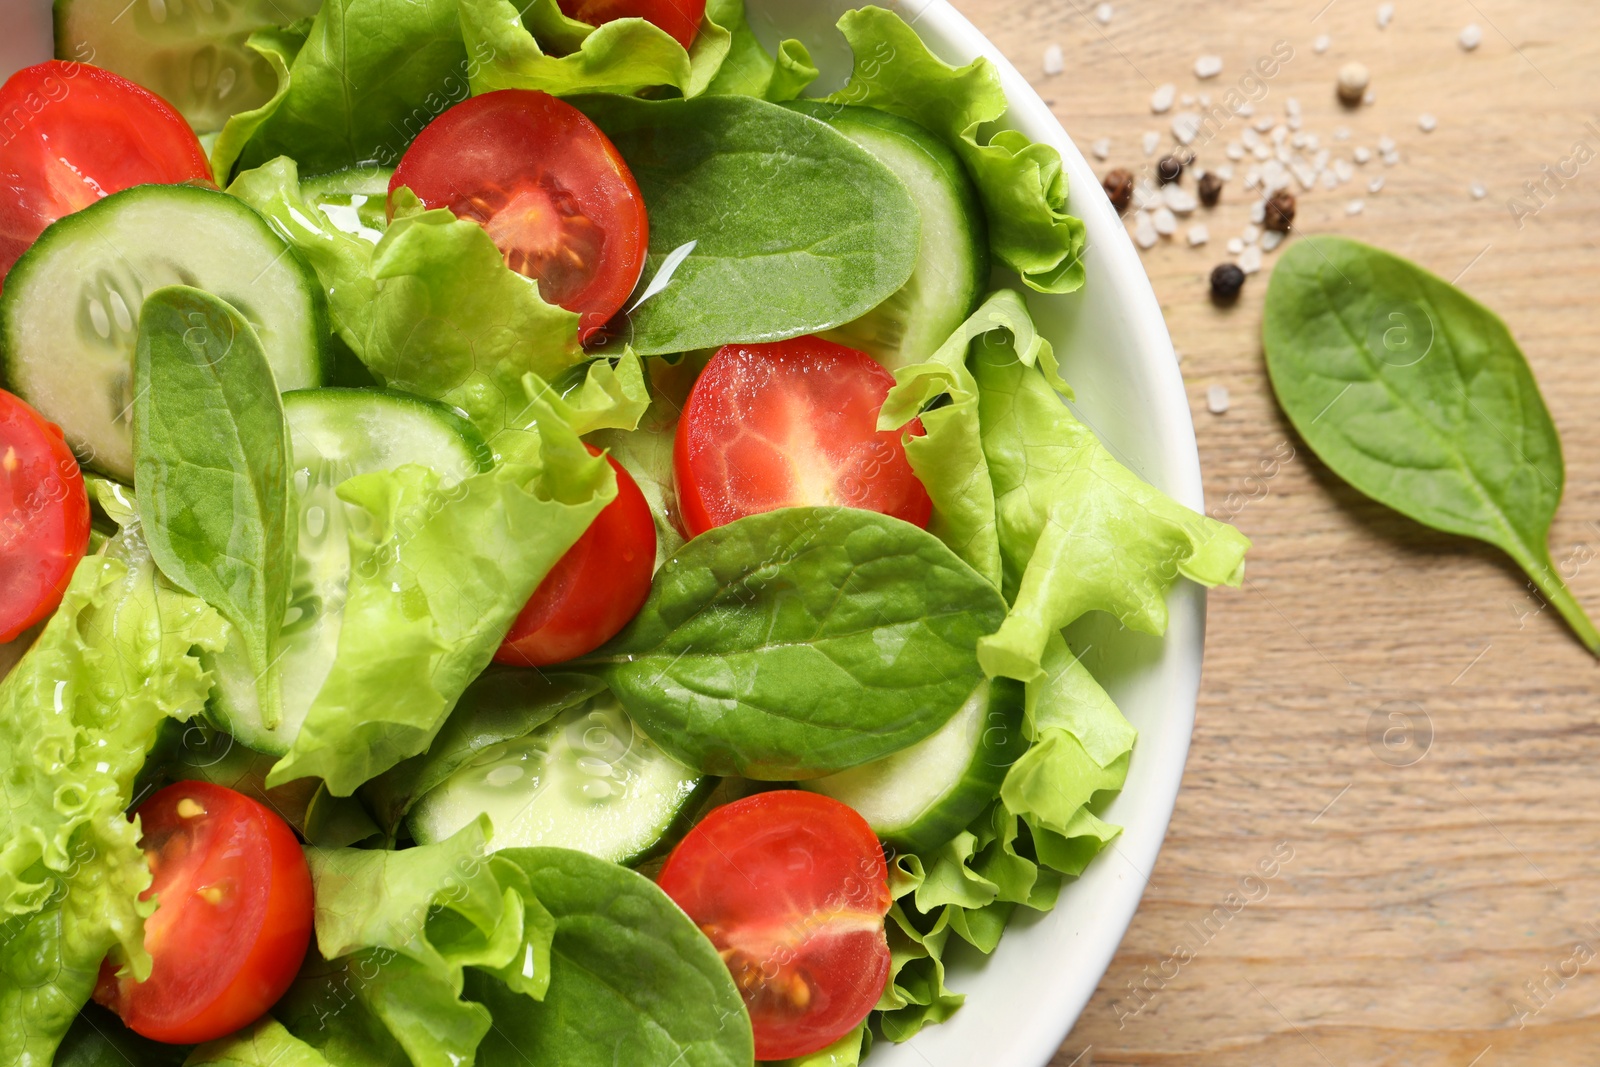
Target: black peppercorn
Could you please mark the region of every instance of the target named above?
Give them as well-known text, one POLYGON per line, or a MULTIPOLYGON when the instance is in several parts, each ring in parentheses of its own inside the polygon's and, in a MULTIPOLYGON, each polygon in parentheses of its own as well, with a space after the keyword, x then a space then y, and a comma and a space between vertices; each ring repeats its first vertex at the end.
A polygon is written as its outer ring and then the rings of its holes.
POLYGON ((1266 202, 1264 221, 1265 228, 1283 233, 1289 233, 1296 213, 1296 198, 1287 190, 1279 190, 1266 202))
POLYGON ((1105 192, 1116 211, 1120 214, 1124 213, 1132 203, 1134 188, 1134 177, 1127 169, 1115 168, 1104 176, 1102 183, 1105 192))
POLYGON ((1208 207, 1213 207, 1218 203, 1223 185, 1222 181, 1214 174, 1208 171, 1201 176, 1197 185, 1198 196, 1202 204, 1208 207))
POLYGON ((1246 273, 1235 263, 1227 262, 1216 266, 1210 276, 1210 287, 1212 299, 1219 304, 1230 304, 1237 300, 1246 279, 1246 273))
POLYGON ((1178 182, 1181 178, 1186 161, 1176 155, 1167 155, 1160 160, 1157 165, 1157 174, 1159 183, 1163 185, 1178 182))

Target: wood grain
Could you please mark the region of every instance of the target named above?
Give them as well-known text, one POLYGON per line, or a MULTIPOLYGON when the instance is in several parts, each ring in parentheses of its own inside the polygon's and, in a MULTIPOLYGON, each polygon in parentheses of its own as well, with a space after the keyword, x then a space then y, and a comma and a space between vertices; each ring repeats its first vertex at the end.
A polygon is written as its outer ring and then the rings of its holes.
MULTIPOLYGON (((1246 221, 1248 195, 1236 179, 1207 221, 1212 243, 1197 251, 1169 240, 1144 257, 1188 380, 1211 508, 1223 508, 1255 541, 1246 589, 1212 596, 1205 675, 1192 754, 1161 860, 1121 950, 1055 1061, 1056 1065, 1509 1067, 1600 1064, 1600 717, 1596 710, 1597 665, 1495 550, 1425 529, 1360 497, 1321 466, 1288 427, 1269 393, 1258 335, 1266 275, 1253 276, 1238 307, 1221 312, 1206 301, 1205 277, 1246 221), (1418 724, 1411 766, 1368 734, 1404 724, 1391 711, 1418 724), (1232 891, 1250 901, 1202 944, 1195 932, 1232 891), (1294 855, 1271 881, 1242 883, 1281 841, 1294 855), (1218 384, 1231 392, 1226 415, 1208 413, 1205 391, 1218 384), (1269 477, 1261 463, 1290 454, 1269 477)), ((1520 225, 1506 203, 1569 158, 1577 141, 1600 150, 1600 7, 1586 0, 1402 0, 1388 30, 1377 28, 1374 1, 1268 0, 1121 0, 1108 26, 1093 20, 1091 0, 954 0, 1038 88, 1080 146, 1111 138, 1110 166, 1150 167, 1138 137, 1170 126, 1147 107, 1156 85, 1219 93, 1281 38, 1296 49, 1258 108, 1280 112, 1293 96, 1326 145, 1340 124, 1352 129, 1351 146, 1392 135, 1404 157, 1396 167, 1368 164, 1359 184, 1301 195, 1298 232, 1338 232, 1386 246, 1452 279, 1503 315, 1526 350, 1564 440, 1568 490, 1551 539, 1579 597, 1600 612, 1600 315, 1600 159, 1585 164, 1520 225), (1338 66, 1355 58, 1371 68, 1375 104, 1347 113, 1333 99, 1338 66), (1198 54, 1222 54, 1225 73, 1203 84, 1191 72, 1198 54), (1067 72, 1047 78, 1041 60, 1048 43, 1064 48, 1067 72), (1469 54, 1456 39, 1470 21, 1483 28, 1483 45, 1469 54), (1380 194, 1363 188, 1375 171, 1387 179, 1380 194), (1421 112, 1437 115, 1436 132, 1419 130, 1421 112), (1334 44, 1320 56, 1311 43, 1325 32, 1334 44)), ((1230 129, 1200 156, 1216 165, 1230 129)))

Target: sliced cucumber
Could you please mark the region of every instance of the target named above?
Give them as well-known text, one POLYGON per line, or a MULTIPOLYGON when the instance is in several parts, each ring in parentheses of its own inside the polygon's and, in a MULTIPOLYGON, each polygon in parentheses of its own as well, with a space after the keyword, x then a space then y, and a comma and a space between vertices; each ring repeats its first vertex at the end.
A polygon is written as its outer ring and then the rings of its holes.
POLYGON ((311 704, 327 676, 336 653, 350 568, 348 534, 354 508, 337 498, 335 488, 350 477, 416 463, 437 471, 447 487, 492 466, 492 455, 476 428, 448 408, 429 400, 393 392, 355 389, 321 389, 285 393, 283 406, 292 437, 294 464, 293 480, 299 511, 298 546, 289 607, 281 635, 282 707, 276 725, 269 727, 258 701, 254 675, 235 633, 226 649, 207 663, 216 675, 211 711, 231 734, 252 749, 280 756, 288 752, 311 704))
POLYGON ((219 131, 231 115, 260 106, 272 96, 278 82, 268 63, 244 44, 253 31, 315 14, 322 0, 56 0, 54 7, 57 58, 92 63, 128 78, 170 102, 200 134, 219 131))
POLYGON ((788 105, 829 124, 886 164, 910 190, 921 212, 921 243, 915 270, 904 287, 867 315, 823 335, 871 354, 891 370, 928 359, 975 309, 988 282, 990 267, 986 219, 975 187, 954 150, 918 124, 872 108, 797 102, 788 105))
POLYGON ((206 290, 233 304, 257 331, 281 390, 315 387, 324 381, 329 326, 325 294, 315 274, 259 214, 235 198, 214 190, 190 186, 144 185, 119 192, 50 225, 11 270, 0 296, 0 367, 4 384, 63 429, 69 445, 92 466, 124 482, 133 482, 131 431, 132 363, 144 295, 167 285, 183 284, 206 290))
POLYGON ((705 778, 663 753, 638 730, 609 693, 567 711, 524 737, 491 747, 418 800, 407 820, 414 839, 424 844, 442 840, 486 812, 494 825, 490 848, 537 846, 574 848, 620 864, 636 862, 683 828, 714 780, 705 778))
POLYGON ((1007 770, 1027 747, 1023 733, 1024 686, 1008 678, 982 682, 949 722, 934 735, 886 759, 821 778, 800 782, 800 787, 836 798, 858 811, 881 838, 908 852, 928 851, 948 841, 972 822, 997 794, 1007 770))

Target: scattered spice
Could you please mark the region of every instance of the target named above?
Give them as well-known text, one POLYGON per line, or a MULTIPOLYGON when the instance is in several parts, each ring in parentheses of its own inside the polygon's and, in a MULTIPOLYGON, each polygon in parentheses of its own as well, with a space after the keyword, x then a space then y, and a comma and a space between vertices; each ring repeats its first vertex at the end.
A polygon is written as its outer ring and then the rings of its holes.
POLYGON ((1246 279, 1245 273, 1237 264, 1225 262, 1214 268, 1210 276, 1210 288, 1212 299, 1219 304, 1230 304, 1237 300, 1246 279))
POLYGON ((1219 385, 1213 385, 1207 389, 1207 407, 1211 414, 1218 415, 1224 414, 1229 410, 1230 402, 1229 390, 1225 386, 1219 385))
POLYGON ((1354 107, 1361 104, 1370 82, 1370 74, 1365 65, 1357 61, 1353 61, 1344 65, 1339 71, 1337 83, 1337 91, 1340 101, 1347 106, 1354 107))
POLYGON ((1157 166, 1157 174, 1159 183, 1163 185, 1178 182, 1181 178, 1184 167, 1184 161, 1174 155, 1167 155, 1160 159, 1157 166))
POLYGON ((1125 168, 1115 168, 1107 173, 1102 180, 1102 186, 1112 205, 1119 215, 1125 213, 1132 202, 1134 190, 1134 176, 1125 168))
POLYGON ((1461 30, 1459 37, 1459 45, 1465 51, 1473 51, 1481 44, 1483 36, 1480 27, 1476 24, 1469 24, 1461 30))
POLYGON ((1289 232, 1296 214, 1296 200, 1293 194, 1285 189, 1275 193, 1266 201, 1263 224, 1267 229, 1285 233, 1289 232))
POLYGON ((1223 185, 1222 180, 1214 173, 1207 171, 1199 179, 1197 189, 1201 203, 1207 207, 1214 207, 1219 201, 1223 185))

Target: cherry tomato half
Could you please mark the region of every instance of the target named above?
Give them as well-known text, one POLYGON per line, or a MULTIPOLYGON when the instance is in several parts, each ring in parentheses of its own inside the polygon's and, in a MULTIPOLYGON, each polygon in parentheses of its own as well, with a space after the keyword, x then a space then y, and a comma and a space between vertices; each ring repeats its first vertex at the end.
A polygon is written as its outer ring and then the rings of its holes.
POLYGON ((8 642, 54 611, 87 547, 90 529, 90 509, 79 465, 65 442, 61 430, 11 393, 0 390, 0 516, 0 606, 0 643, 8 642))
MULTIPOLYGON (((657 545, 653 515, 636 482, 616 460, 608 457, 617 479, 617 495, 548 574, 522 610, 494 658, 498 662, 521 666, 542 666, 564 662, 594 650, 614 636, 639 612, 650 590, 657 545)), ((590 444, 589 451, 597 457, 601 452, 590 444)))
POLYGON ((537 280, 544 300, 582 314, 583 337, 591 337, 622 307, 640 277, 649 241, 645 205, 629 169, 607 137, 577 109, 543 92, 513 89, 486 93, 449 108, 421 132, 404 155, 391 180, 390 193, 405 185, 429 208, 444 208, 484 226, 512 269, 537 280))
POLYGON ((798 790, 764 792, 713 810, 672 852, 657 883, 709 937, 726 960, 751 1016, 758 1061, 804 1056, 832 1044, 858 1024, 877 1003, 891 971, 884 919, 891 903, 883 849, 865 820, 849 806, 825 796, 798 790))
POLYGON ((203 148, 184 118, 162 99, 119 75, 85 64, 54 60, 16 71, 0 88, 0 257, 2 276, 51 222, 130 186, 152 183, 210 182, 212 175, 203 148))
POLYGON ((705 14, 706 0, 558 0, 563 13, 569 17, 595 26, 626 17, 642 18, 663 29, 687 50, 692 44, 705 14))
POLYGON ((154 880, 142 898, 156 897, 160 906, 145 924, 145 946, 154 961, 151 975, 144 983, 118 976, 109 958, 102 967, 94 999, 117 1012, 132 1030, 152 1040, 178 1044, 199 1043, 227 1035, 261 1016, 280 998, 294 978, 306 952, 313 924, 312 884, 304 853, 288 824, 260 803, 223 786, 187 780, 160 790, 139 807, 143 846, 154 880))
MULTIPOLYGON (((799 505, 841 505, 873 510, 925 527, 931 515, 931 501, 907 460, 899 431, 877 431, 877 416, 894 381, 891 374, 865 353, 813 336, 775 343, 725 346, 712 358, 694 386, 679 424, 674 446, 674 471, 682 519, 690 537, 748 515, 799 505)), ((904 431, 917 436, 923 432, 920 421, 913 421, 904 431)))

